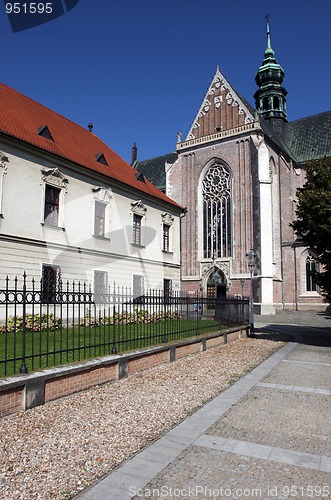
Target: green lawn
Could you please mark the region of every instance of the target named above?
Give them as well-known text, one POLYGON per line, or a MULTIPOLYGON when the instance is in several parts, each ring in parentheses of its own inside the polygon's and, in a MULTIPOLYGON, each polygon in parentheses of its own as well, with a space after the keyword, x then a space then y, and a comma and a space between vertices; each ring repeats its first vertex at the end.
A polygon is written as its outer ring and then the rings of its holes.
MULTIPOLYGON (((27 331, 25 337, 26 364, 29 372, 48 367, 56 366, 106 355, 113 353, 121 353, 132 350, 190 337, 197 334, 217 331, 223 326, 213 320, 205 320, 170 319, 153 323, 115 324, 96 326, 86 324, 61 328, 61 329, 52 328, 39 332, 27 331)), ((22 362, 22 332, 12 333, 0 333, 0 377, 8 376, 19 373, 22 362)))

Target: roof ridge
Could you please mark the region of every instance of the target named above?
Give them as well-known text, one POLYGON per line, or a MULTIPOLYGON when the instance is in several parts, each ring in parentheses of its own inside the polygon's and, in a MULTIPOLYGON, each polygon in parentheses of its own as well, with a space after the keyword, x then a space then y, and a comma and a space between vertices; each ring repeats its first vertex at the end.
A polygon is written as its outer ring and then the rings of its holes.
POLYGON ((152 161, 163 158, 169 156, 173 154, 179 154, 175 151, 171 151, 171 152, 161 155, 160 155, 150 158, 143 160, 138 161, 138 164, 141 163, 148 161, 152 161))
POLYGON ((294 120, 289 121, 288 124, 290 124, 307 119, 318 116, 331 113, 331 110, 327 110, 329 111, 324 111, 317 113, 312 114, 301 118, 298 118, 294 120))
MULTIPOLYGON (((2 82, 0 82, 0 85, 2 85, 9 89, 9 90, 14 92, 18 94, 24 98, 32 102, 36 105, 43 108, 48 111, 50 111, 65 120, 82 129, 83 130, 92 134, 99 139, 100 138, 93 133, 94 132, 89 132, 89 130, 84 128, 83 126, 75 122, 71 119, 65 116, 51 108, 39 102, 25 94, 17 90, 2 82)), ((46 125, 48 124, 44 124, 42 125, 46 125)))

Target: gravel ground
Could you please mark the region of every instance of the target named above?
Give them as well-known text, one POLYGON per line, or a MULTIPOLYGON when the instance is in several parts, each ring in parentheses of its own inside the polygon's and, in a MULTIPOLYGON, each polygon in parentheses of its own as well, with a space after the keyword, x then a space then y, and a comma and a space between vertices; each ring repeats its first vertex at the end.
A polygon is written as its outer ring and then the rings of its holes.
POLYGON ((0 498, 13 499, 69 499, 161 435, 254 367, 284 344, 282 342, 245 338, 214 349, 153 368, 119 381, 103 385, 39 407, 2 419, 0 423, 1 454, 0 459, 0 498))

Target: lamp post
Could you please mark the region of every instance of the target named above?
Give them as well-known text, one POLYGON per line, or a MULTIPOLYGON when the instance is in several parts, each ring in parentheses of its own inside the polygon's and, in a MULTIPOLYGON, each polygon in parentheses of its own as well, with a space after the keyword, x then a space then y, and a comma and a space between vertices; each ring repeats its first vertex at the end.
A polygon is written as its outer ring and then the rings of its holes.
POLYGON ((241 287, 241 298, 243 298, 244 293, 244 289, 245 279, 243 278, 240 279, 241 287))
POLYGON ((250 304, 249 313, 250 333, 249 337, 254 337, 254 315, 253 294, 253 273, 256 262, 256 254, 254 250, 250 248, 250 251, 246 254, 247 262, 248 266, 250 270, 250 304))

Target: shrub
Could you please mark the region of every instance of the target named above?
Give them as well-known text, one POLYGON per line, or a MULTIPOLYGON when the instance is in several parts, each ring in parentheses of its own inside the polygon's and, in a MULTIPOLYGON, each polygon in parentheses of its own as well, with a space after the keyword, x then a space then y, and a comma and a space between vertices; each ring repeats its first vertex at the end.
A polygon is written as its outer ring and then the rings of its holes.
POLYGON ((86 314, 85 319, 81 322, 81 326, 85 325, 88 326, 107 326, 115 324, 116 325, 145 324, 155 323, 166 320, 172 320, 181 318, 180 313, 176 311, 162 311, 151 313, 147 310, 140 310, 136 309, 132 312, 124 311, 121 313, 115 312, 114 316, 94 317, 90 315, 90 311, 87 311, 86 314))
MULTIPOLYGON (((36 315, 27 314, 25 322, 26 331, 37 332, 48 330, 60 329, 62 327, 62 323, 61 319, 55 318, 53 314, 42 314, 44 315, 34 314, 36 315)), ((10 316, 7 321, 7 324, 0 326, 0 333, 17 333, 22 332, 23 328, 23 317, 16 317, 10 316)))

